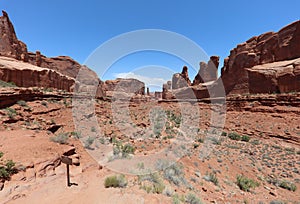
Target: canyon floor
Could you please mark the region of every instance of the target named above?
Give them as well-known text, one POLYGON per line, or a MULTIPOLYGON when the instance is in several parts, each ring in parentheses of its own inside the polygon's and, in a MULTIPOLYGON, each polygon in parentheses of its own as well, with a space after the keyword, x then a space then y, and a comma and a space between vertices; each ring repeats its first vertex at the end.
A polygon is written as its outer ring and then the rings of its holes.
MULTIPOLYGON (((213 106, 209 103, 197 102, 144 101, 138 102, 119 103, 109 100, 93 100, 92 110, 86 103, 86 110, 74 115, 75 104, 72 100, 72 94, 48 89, 41 90, 25 89, 21 93, 28 91, 37 96, 25 101, 20 99, 0 110, 0 149, 3 154, 1 162, 13 160, 16 171, 10 178, 1 181, 0 203, 200 203, 300 203, 300 118, 299 93, 259 95, 246 95, 227 98, 226 106, 213 106), (106 177, 123 174, 109 168, 109 161, 133 161, 135 157, 143 156, 151 158, 157 152, 175 144, 177 137, 193 135, 184 148, 178 144, 175 148, 182 148, 175 163, 165 166, 162 160, 156 171, 146 175, 125 174, 126 184, 120 187, 104 187, 106 177), (66 166, 60 159, 63 154, 71 156, 75 165, 70 165, 71 187, 66 186, 66 166), (107 147, 107 155, 103 150, 101 158, 105 160, 108 165, 102 164, 92 152, 103 147, 107 147), (219 127, 212 126, 215 112, 221 113, 215 117, 220 121, 226 121, 219 127), (98 127, 90 124, 88 119, 96 117, 98 127), (75 120, 83 125, 82 130, 78 131, 75 120), (204 156, 200 155, 205 147, 209 148, 204 156), (139 135, 147 135, 140 139, 139 135), (185 105, 192 108, 185 109, 185 105)), ((7 88, 1 88, 0 93, 6 97, 20 97, 18 88, 7 88)), ((141 162, 135 168, 142 172, 146 171, 147 164, 141 162)))

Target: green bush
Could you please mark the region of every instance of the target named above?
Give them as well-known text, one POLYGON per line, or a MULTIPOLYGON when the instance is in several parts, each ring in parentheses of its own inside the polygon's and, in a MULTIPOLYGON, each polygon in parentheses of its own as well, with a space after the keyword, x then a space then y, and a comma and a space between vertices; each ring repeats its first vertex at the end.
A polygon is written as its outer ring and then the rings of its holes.
POLYGON ((221 134, 221 136, 227 136, 227 132, 223 131, 221 134))
POLYGON ((250 137, 247 135, 243 135, 241 139, 242 141, 249 142, 250 141, 250 137))
POLYGON ((104 184, 105 188, 109 188, 112 187, 116 188, 118 187, 123 188, 127 186, 127 181, 124 175, 113 175, 115 176, 110 176, 106 178, 104 184))
POLYGON ((150 181, 147 184, 143 185, 142 184, 142 189, 146 190, 148 194, 149 193, 151 192, 154 193, 161 194, 164 190, 165 189, 165 185, 164 185, 163 181, 158 173, 153 173, 155 174, 151 174, 139 176, 139 182, 141 183, 145 181, 150 181))
POLYGON ((279 182, 279 187, 286 189, 290 191, 291 191, 295 192, 297 188, 295 184, 291 182, 285 181, 284 180, 279 182))
POLYGON ((91 145, 92 145, 95 139, 96 138, 92 137, 89 136, 85 141, 84 143, 84 147, 88 149, 91 149, 91 145))
POLYGON ((296 185, 294 183, 284 180, 280 180, 276 178, 267 178, 268 183, 272 184, 279 187, 286 189, 290 191, 296 191, 297 189, 296 185))
POLYGON ((241 190, 248 192, 250 191, 250 188, 254 188, 260 185, 259 184, 259 183, 242 175, 238 175, 237 178, 237 184, 241 190))
POLYGON ((238 140, 236 141, 241 140, 241 136, 235 132, 232 132, 228 134, 228 137, 233 140, 238 140))
POLYGON ((164 178, 168 180, 170 182, 178 186, 183 183, 185 184, 186 182, 184 175, 183 166, 177 163, 171 164, 168 168, 164 169, 164 178))
POLYGON ((203 178, 207 181, 209 181, 215 184, 216 185, 218 185, 219 184, 218 179, 216 175, 216 173, 212 172, 208 174, 206 174, 203 178))
POLYGON ((128 154, 134 154, 135 151, 135 147, 128 143, 124 145, 119 141, 115 141, 114 145, 113 152, 116 157, 119 157, 120 153, 122 158, 126 158, 130 155, 128 154))
POLYGON ((66 144, 68 143, 68 139, 69 139, 68 133, 59 133, 59 134, 55 136, 50 138, 51 141, 54 142, 61 144, 66 144))
POLYGON ((11 108, 7 108, 5 109, 9 117, 9 118, 13 119, 14 117, 15 115, 16 117, 17 113, 15 109, 11 108))
POLYGON ((202 204, 202 201, 195 195, 191 193, 189 193, 186 197, 186 203, 191 204, 202 204))
MULTIPOLYGON (((17 174, 17 169, 15 167, 15 162, 11 161, 13 160, 9 160, 4 162, 2 161, 1 160, 0 167, 0 181, 1 179, 8 180, 9 180, 11 175, 15 174, 16 172, 17 174)), ((0 159, 3 155, 3 152, 0 152, 0 159)))
POLYGON ((0 87, 16 87, 15 83, 13 82, 7 82, 0 80, 0 87))
POLYGON ((183 195, 181 196, 177 195, 179 194, 174 194, 172 197, 172 204, 179 204, 185 201, 185 199, 183 195))
POLYGON ((79 139, 82 137, 81 132, 71 132, 71 134, 74 138, 79 139))
POLYGON ((27 103, 23 100, 20 100, 16 103, 19 105, 23 107, 27 107, 27 103))

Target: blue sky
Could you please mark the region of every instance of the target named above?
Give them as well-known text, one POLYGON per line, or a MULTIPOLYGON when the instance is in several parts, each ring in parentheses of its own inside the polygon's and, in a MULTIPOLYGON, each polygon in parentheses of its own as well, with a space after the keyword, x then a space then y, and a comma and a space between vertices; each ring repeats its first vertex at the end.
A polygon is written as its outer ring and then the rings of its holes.
MULTIPOLYGON (((264 1, 253 0, 249 1, 236 0, 228 1, 220 0, 210 1, 192 0, 188 1, 170 0, 137 0, 117 1, 87 0, 83 1, 59 0, 44 1, 30 0, 25 1, 7 0, 0 0, 0 8, 7 11, 14 25, 19 39, 26 43, 30 51, 40 50, 46 56, 68 55, 81 63, 85 62, 90 54, 100 45, 114 37, 130 31, 142 29, 161 29, 174 32, 183 35, 198 44, 209 55, 220 55, 222 64, 223 60, 236 45, 245 41, 253 36, 269 31, 277 31, 284 26, 299 19, 300 0, 293 0, 279 1, 274 0, 264 1)), ((139 53, 131 54, 114 63, 106 73, 99 78, 108 79, 124 75, 129 72, 131 77, 135 74, 133 70, 143 67, 152 70, 152 74, 157 72, 156 67, 165 67, 173 71, 163 77, 170 77, 172 72, 180 72, 184 64, 194 67, 189 73, 192 81, 198 68, 197 64, 190 64, 166 53, 151 51, 146 51, 139 53)), ((203 60, 199 55, 199 61, 203 60)))

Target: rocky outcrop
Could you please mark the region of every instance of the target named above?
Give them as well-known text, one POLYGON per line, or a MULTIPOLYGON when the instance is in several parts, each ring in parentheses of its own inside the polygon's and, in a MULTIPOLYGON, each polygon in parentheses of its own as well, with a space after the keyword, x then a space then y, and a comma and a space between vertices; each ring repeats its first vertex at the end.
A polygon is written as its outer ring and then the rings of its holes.
POLYGON ((0 80, 8 82, 14 82, 17 86, 24 87, 36 87, 55 88, 63 90, 72 91, 75 80, 73 78, 63 75, 60 73, 50 69, 38 67, 27 63, 21 62, 17 60, 10 58, 4 57, 0 57, 0 80))
POLYGON ((219 63, 219 56, 211 56, 209 61, 207 62, 209 63, 204 62, 200 62, 200 68, 198 73, 195 77, 192 85, 197 85, 201 83, 205 83, 210 81, 214 81, 217 80, 218 74, 217 75, 219 63))
POLYGON ((20 60, 24 62, 28 62, 27 64, 7 59, 2 58, 3 63, 0 70, 0 79, 7 82, 14 82, 17 86, 28 87, 50 87, 70 91, 74 91, 74 84, 76 80, 76 91, 80 89, 81 90, 87 90, 95 89, 95 93, 96 97, 103 97, 104 93, 102 87, 103 82, 97 77, 97 74, 87 67, 81 65, 70 57, 65 56, 61 56, 49 58, 41 54, 40 50, 35 52, 37 53, 28 52, 26 44, 18 40, 13 26, 6 12, 3 10, 3 15, 0 19, 0 55, 20 60), (78 76, 80 71, 80 78, 78 76))
POLYGON ((156 91, 155 90, 154 95, 155 99, 162 99, 162 92, 156 91))
POLYGON ((28 61, 27 46, 23 42, 19 41, 16 35, 13 25, 10 20, 6 12, 2 10, 3 15, 0 19, 0 55, 3 56, 12 57, 16 59, 24 61, 24 62, 28 61))
POLYGON ((296 59, 270 63, 255 66, 249 69, 247 69, 248 73, 249 83, 249 93, 281 93, 296 92, 300 92, 300 58, 296 59))
POLYGON ((115 80, 108 80, 104 82, 103 86, 103 90, 106 92, 120 92, 131 93, 136 94, 145 95, 145 84, 142 82, 136 79, 128 79, 118 78, 115 80))
MULTIPOLYGON (((227 94, 234 94, 249 93, 249 89, 251 89, 248 78, 248 73, 250 73, 253 80, 253 72, 249 72, 249 68, 251 68, 257 65, 294 59, 300 57, 300 21, 297 21, 283 28, 278 32, 268 32, 259 36, 253 37, 244 43, 240 44, 235 48, 231 51, 229 57, 224 60, 224 67, 222 68, 221 75, 222 75, 220 80, 222 80, 227 94)), ((284 89, 288 90, 293 89, 287 87, 284 89)), ((266 87, 261 86, 262 90, 266 87)), ((263 91, 255 89, 259 92, 263 91)), ((253 84, 251 82, 251 87, 253 84)))
POLYGON ((181 73, 177 73, 173 75, 172 80, 172 89, 177 89, 190 86, 191 84, 191 82, 188 75, 188 70, 187 66, 184 66, 181 73))
POLYGON ((77 62, 71 58, 67 56, 61 56, 49 58, 43 55, 42 55, 40 51, 36 51, 36 53, 29 52, 28 55, 28 62, 34 65, 41 67, 52 69, 70 77, 75 78, 76 78, 79 71, 81 69, 81 65, 77 62))
MULTIPOLYGON (((170 100, 171 99, 175 99, 174 95, 172 94, 172 90, 170 89, 171 87, 170 88, 170 83, 165 83, 167 84, 163 84, 162 91, 162 99, 170 100)), ((170 82, 169 80, 168 82, 170 82)))

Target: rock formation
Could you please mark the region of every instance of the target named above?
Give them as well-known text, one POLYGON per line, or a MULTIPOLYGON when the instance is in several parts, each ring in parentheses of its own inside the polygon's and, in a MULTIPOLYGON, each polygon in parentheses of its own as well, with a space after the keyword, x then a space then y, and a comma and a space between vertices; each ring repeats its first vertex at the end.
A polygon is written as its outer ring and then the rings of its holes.
POLYGON ((108 80, 104 82, 103 86, 103 90, 107 92, 111 92, 115 91, 120 92, 131 93, 136 94, 145 95, 145 84, 142 82, 136 79, 128 79, 118 78, 115 80, 108 80))
MULTIPOLYGON (((251 38, 244 43, 238 45, 237 47, 230 51, 229 57, 224 60, 224 66, 221 72, 223 83, 227 94, 234 94, 249 93, 249 89, 253 90, 250 86, 248 75, 249 72, 252 78, 251 85, 253 87, 253 72, 250 73, 248 69, 258 65, 294 59, 300 57, 300 21, 296 21, 277 32, 269 32, 251 38)), ((263 77, 259 79, 270 78, 271 75, 263 77)), ((263 91, 256 88, 257 93, 263 91)), ((286 87, 286 90, 295 89, 286 87)), ((261 86, 262 90, 266 87, 261 86)), ((264 74, 260 71, 260 75, 264 74)), ((261 80, 260 83, 264 83, 261 80)))
POLYGON ((189 80, 187 80, 186 68, 181 74, 174 74, 172 81, 172 94, 165 86, 163 90, 163 99, 170 99, 174 98, 179 99, 183 98, 185 99, 197 97, 199 99, 209 97, 216 97, 223 96, 225 91, 226 95, 252 93, 250 94, 263 93, 279 93, 296 92, 300 91, 300 21, 296 21, 277 32, 268 32, 259 36, 252 37, 244 43, 238 45, 237 47, 230 51, 230 55, 224 61, 224 65, 221 71, 221 77, 217 80, 217 68, 219 64, 219 57, 215 56, 211 57, 208 63, 200 62, 200 69, 193 82, 192 86, 189 86, 189 80))
POLYGON ((160 99, 162 99, 162 92, 156 91, 154 93, 154 97, 159 100, 160 99))
POLYGON ((2 11, 3 15, 0 19, 0 55, 3 56, 13 58, 25 62, 29 62, 26 64, 19 64, 27 69, 21 69, 17 62, 17 61, 2 58, 2 64, 0 72, 0 79, 9 82, 14 82, 16 85, 25 87, 34 86, 50 87, 73 92, 74 84, 80 71, 82 76, 77 81, 77 88, 79 83, 84 83, 84 86, 89 85, 87 86, 93 85, 96 90, 96 97, 103 97, 105 94, 102 88, 103 82, 98 78, 96 73, 91 70, 87 67, 81 65, 70 57, 64 56, 49 58, 41 54, 40 50, 35 52, 37 53, 28 52, 26 44, 18 40, 13 26, 6 12, 2 11), (6 66, 8 62, 9 66, 7 68, 6 66), (30 66, 31 64, 35 66, 30 66), (11 67, 12 65, 16 67, 11 67))
POLYGON ((55 88, 68 91, 72 91, 75 79, 64 75, 56 71, 47 68, 43 68, 39 67, 10 58, 6 57, 0 57, 0 80, 8 82, 12 82, 21 87, 36 87, 55 88))
POLYGON ((249 93, 281 93, 296 92, 300 92, 300 58, 296 59, 270 63, 255 66, 249 69, 247 69, 248 73, 249 83, 249 93))
POLYGON ((217 80, 217 78, 218 74, 217 74, 219 63, 219 56, 211 56, 209 61, 207 62, 209 63, 201 62, 200 63, 200 68, 198 74, 196 75, 192 85, 198 85, 198 84, 217 80))
POLYGON ((172 89, 177 89, 190 86, 191 84, 188 74, 188 70, 187 66, 184 66, 182 71, 181 73, 177 73, 173 75, 172 80, 172 89))
POLYGON ((7 13, 4 11, 2 11, 3 15, 0 19, 0 55, 10 57, 12 57, 26 62, 28 60, 27 47, 24 43, 18 40, 14 29, 13 25, 10 20, 7 13))

